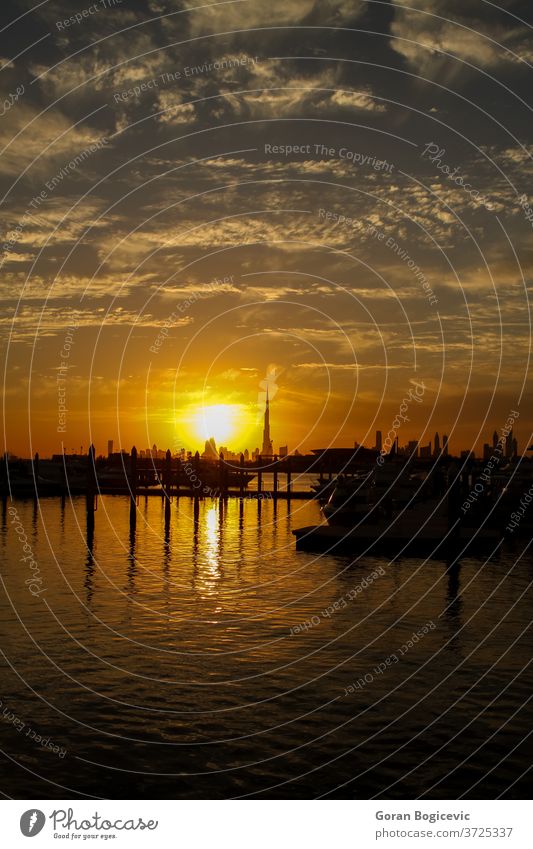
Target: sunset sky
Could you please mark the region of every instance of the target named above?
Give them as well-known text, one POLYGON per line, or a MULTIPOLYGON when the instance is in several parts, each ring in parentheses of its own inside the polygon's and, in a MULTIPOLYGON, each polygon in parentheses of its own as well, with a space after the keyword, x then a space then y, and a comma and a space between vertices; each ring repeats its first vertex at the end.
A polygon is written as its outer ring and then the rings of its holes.
POLYGON ((302 451, 329 445, 374 444, 375 430, 388 431, 405 395, 417 381, 425 386, 422 403, 412 404, 398 439, 429 441, 437 430, 449 434, 452 450, 480 445, 504 425, 511 409, 521 412, 516 428, 520 452, 530 440, 533 406, 529 386, 531 261, 533 217, 531 92, 526 73, 533 59, 529 2, 506 2, 506 12, 483 0, 425 0, 421 3, 338 0, 235 0, 210 5, 164 0, 87 2, 3 0, 5 27, 0 36, 1 93, 0 158, 3 257, 1 267, 6 446, 11 452, 49 454, 94 443, 102 454, 111 438, 118 447, 203 448, 202 410, 207 407, 208 426, 234 450, 260 446, 265 383, 269 383, 273 443, 302 451), (211 408, 228 405, 220 418, 211 408))

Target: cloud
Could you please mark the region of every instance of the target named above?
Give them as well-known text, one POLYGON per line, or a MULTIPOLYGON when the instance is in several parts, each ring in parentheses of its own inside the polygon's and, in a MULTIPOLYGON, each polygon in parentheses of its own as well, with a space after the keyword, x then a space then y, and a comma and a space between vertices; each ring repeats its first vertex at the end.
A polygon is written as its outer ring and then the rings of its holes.
POLYGON ((276 26, 297 26, 308 21, 325 25, 340 26, 344 22, 355 19, 364 11, 366 3, 361 0, 310 0, 250 0, 225 4, 206 6, 202 0, 197 3, 187 2, 187 8, 196 10, 190 15, 189 25, 192 36, 209 32, 227 32, 249 28, 276 26))
POLYGON ((43 182, 56 176, 62 167, 68 169, 70 177, 86 172, 88 167, 94 167, 94 159, 101 151, 87 152, 92 144, 102 143, 103 134, 86 124, 77 127, 56 108, 42 113, 34 107, 18 102, 17 108, 10 111, 10 121, 0 121, 0 174, 16 178, 35 160, 26 174, 26 179, 43 182), (76 156, 82 156, 83 160, 74 169, 69 166, 76 156))
POLYGON ((184 124, 191 126, 195 120, 196 116, 195 106, 190 103, 182 103, 180 97, 172 92, 160 92, 158 98, 156 107, 158 112, 162 112, 157 117, 158 121, 165 124, 174 125, 184 124))
POLYGON ((352 109, 379 112, 386 112, 386 106, 373 98, 370 93, 343 91, 336 91, 331 97, 331 105, 337 106, 344 109, 352 109))
POLYGON ((416 72, 425 77, 443 82, 468 77, 466 62, 484 69, 493 69, 505 62, 518 61, 513 52, 519 55, 524 46, 524 29, 502 11, 489 16, 487 6, 474 0, 428 0, 417 10, 409 0, 394 0, 395 16, 391 26, 392 39, 391 46, 406 59, 416 72), (446 53, 465 61, 458 63, 442 54, 446 53))

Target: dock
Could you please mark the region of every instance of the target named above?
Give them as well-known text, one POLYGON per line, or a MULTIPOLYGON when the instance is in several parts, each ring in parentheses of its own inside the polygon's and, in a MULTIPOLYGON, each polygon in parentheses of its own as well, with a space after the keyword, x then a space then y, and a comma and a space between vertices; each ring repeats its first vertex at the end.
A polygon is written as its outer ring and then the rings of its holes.
MULTIPOLYGON (((92 444, 86 456, 74 458, 65 454, 56 456, 51 460, 41 460, 37 453, 33 460, 1 463, 0 478, 0 495, 26 497, 64 497, 86 495, 89 512, 93 501, 98 495, 129 496, 135 503, 139 497, 157 497, 170 501, 181 498, 232 498, 276 501, 305 500, 314 498, 314 491, 307 489, 295 489, 295 481, 302 470, 291 457, 258 457, 252 462, 246 462, 242 453, 239 460, 226 461, 222 454, 217 458, 207 460, 200 457, 198 453, 185 459, 171 455, 170 451, 158 452, 158 456, 139 456, 134 446, 129 453, 123 452, 111 459, 95 456, 95 450, 92 444), (250 488, 250 481, 254 481, 254 488, 250 488)), ((319 474, 322 481, 322 469, 319 474)))
POLYGON ((352 529, 340 526, 321 525, 305 527, 293 530, 296 540, 296 549, 300 551, 338 555, 360 556, 364 554, 392 556, 447 558, 459 553, 470 554, 490 554, 497 550, 503 541, 503 534, 494 529, 477 529, 457 527, 448 532, 447 527, 431 526, 410 531, 397 526, 393 523, 389 526, 361 525, 352 529))

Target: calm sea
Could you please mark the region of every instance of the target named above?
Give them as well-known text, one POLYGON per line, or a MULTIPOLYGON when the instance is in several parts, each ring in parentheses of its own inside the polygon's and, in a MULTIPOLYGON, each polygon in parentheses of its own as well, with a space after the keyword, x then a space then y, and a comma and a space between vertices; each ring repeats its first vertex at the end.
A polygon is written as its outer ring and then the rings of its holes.
POLYGON ((201 501, 196 508, 186 497, 172 503, 167 522, 160 498, 141 498, 135 530, 129 530, 129 500, 121 497, 100 497, 93 534, 87 532, 84 500, 14 501, 19 525, 6 503, 1 517, 2 599, 0 611, 2 792, 14 798, 169 798, 288 797, 387 798, 526 797, 530 795, 531 734, 532 557, 518 546, 488 563, 470 558, 450 570, 444 562, 405 559, 397 562, 368 557, 358 560, 296 552, 292 529, 320 521, 316 502, 201 501), (29 589, 31 554, 38 565, 40 582, 29 589))

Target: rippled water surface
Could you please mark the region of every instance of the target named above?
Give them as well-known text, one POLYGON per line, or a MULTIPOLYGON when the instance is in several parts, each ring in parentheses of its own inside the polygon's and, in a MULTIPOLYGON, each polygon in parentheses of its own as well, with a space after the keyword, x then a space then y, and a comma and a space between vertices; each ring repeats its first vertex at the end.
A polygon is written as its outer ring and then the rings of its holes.
POLYGON ((459 797, 527 796, 531 719, 531 555, 511 550, 489 564, 469 558, 450 570, 444 562, 366 558, 359 561, 296 552, 292 529, 319 521, 316 502, 202 501, 174 500, 168 513, 158 496, 140 500, 135 529, 129 527, 129 500, 120 496, 100 498, 93 532, 87 530, 84 499, 13 502, 41 575, 43 593, 33 597, 26 582, 32 575, 7 502, 4 506, 0 540, 3 586, 0 625, 2 660, 0 721, 4 792, 13 797, 291 797, 459 797))

